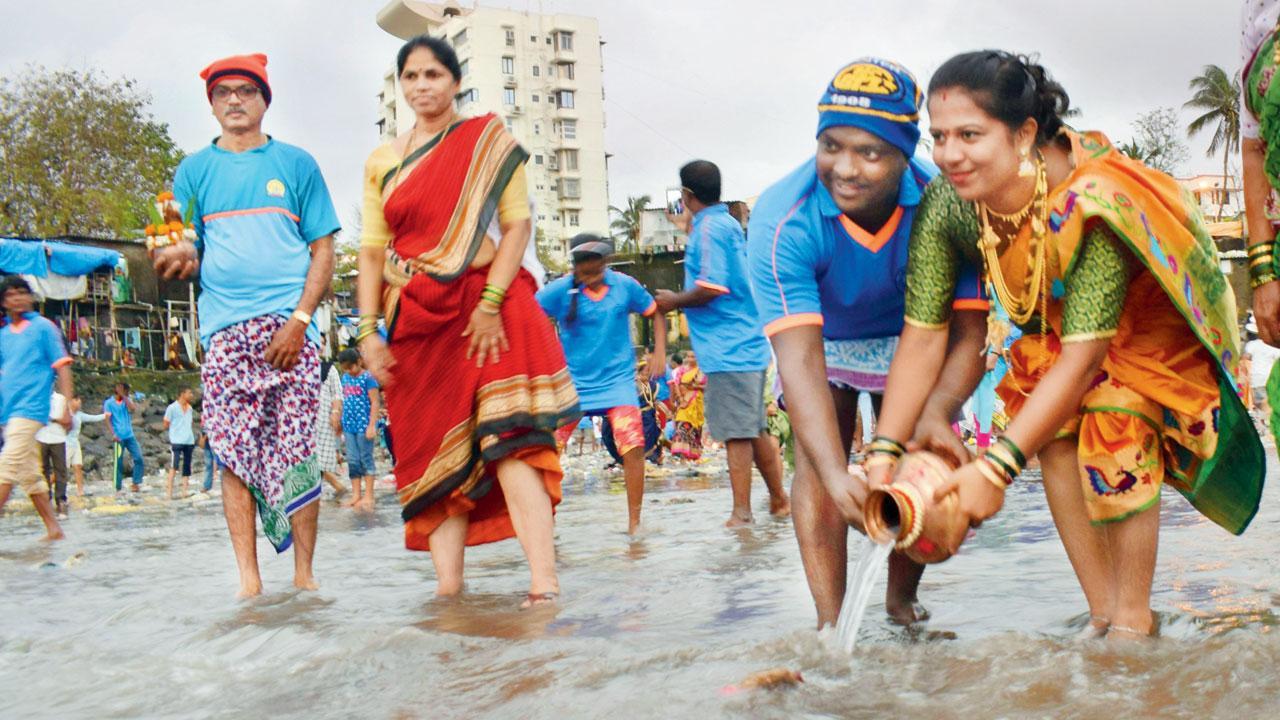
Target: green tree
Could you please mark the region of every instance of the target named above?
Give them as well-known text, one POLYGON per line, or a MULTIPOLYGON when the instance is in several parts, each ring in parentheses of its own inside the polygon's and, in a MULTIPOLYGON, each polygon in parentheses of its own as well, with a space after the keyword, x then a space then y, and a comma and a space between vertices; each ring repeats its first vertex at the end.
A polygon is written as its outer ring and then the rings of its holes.
POLYGON ((0 79, 0 234, 34 236, 70 235, 136 237, 148 222, 148 209, 156 193, 166 188, 183 155, 169 136, 167 125, 154 119, 150 113, 151 96, 130 78, 109 79, 95 70, 51 70, 30 65, 17 77, 0 79))
POLYGON ((532 242, 536 243, 535 248, 539 261, 548 272, 557 275, 564 275, 570 270, 569 265, 554 248, 554 241, 548 238, 542 227, 537 227, 532 242))
POLYGON ((608 209, 617 216, 611 223, 611 229, 615 237, 621 237, 623 241, 621 251, 639 252, 640 246, 640 234, 643 214, 651 201, 651 197, 646 195, 628 197, 625 210, 612 205, 608 209))
POLYGON ((1237 77, 1228 75, 1220 66, 1210 64, 1205 66, 1202 74, 1189 81, 1189 88, 1193 93, 1192 98, 1182 106, 1202 112, 1187 127, 1187 135, 1191 137, 1212 126, 1212 134, 1206 155, 1212 158, 1220 149, 1223 154, 1223 191, 1220 196, 1218 217, 1221 221, 1227 197, 1229 158, 1238 153, 1241 145, 1240 124, 1240 101, 1241 87, 1237 77))

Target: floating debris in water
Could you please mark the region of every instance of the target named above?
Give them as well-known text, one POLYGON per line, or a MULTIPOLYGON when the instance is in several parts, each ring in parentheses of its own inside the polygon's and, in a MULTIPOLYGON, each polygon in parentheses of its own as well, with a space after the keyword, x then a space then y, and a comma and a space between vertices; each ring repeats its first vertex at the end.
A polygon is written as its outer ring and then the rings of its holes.
POLYGON ((751 674, 738 683, 725 686, 720 692, 723 697, 754 689, 774 689, 794 686, 804 682, 802 674, 798 671, 787 668, 775 668, 751 674))

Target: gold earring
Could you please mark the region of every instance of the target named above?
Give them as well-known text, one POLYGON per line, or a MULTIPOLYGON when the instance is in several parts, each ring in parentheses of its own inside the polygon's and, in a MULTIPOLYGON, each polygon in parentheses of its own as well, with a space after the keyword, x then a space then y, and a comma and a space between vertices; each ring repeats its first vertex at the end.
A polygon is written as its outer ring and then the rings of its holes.
POLYGON ((1018 174, 1021 177, 1032 177, 1036 175, 1036 171, 1034 165, 1031 160, 1030 149, 1024 148, 1021 153, 1021 161, 1019 165, 1018 174))

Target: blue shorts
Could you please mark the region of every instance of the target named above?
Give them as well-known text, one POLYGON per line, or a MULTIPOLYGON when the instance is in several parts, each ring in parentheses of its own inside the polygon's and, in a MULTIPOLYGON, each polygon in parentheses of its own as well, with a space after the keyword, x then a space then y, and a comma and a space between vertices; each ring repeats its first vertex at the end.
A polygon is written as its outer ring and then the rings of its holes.
POLYGON ((375 475, 373 453, 374 441, 367 438, 364 433, 358 433, 344 432, 346 451, 346 458, 348 466, 348 474, 351 479, 375 475))

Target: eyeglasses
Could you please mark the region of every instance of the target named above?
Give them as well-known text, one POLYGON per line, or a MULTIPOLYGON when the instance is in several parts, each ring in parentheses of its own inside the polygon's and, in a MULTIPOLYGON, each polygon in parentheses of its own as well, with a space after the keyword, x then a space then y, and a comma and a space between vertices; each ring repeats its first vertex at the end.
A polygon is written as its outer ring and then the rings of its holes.
POLYGON ((259 96, 260 92, 260 88, 256 85, 252 84, 247 84, 236 87, 229 87, 225 85, 219 85, 214 88, 212 92, 212 98, 219 100, 226 100, 232 95, 236 95, 240 100, 245 101, 251 100, 259 96))

